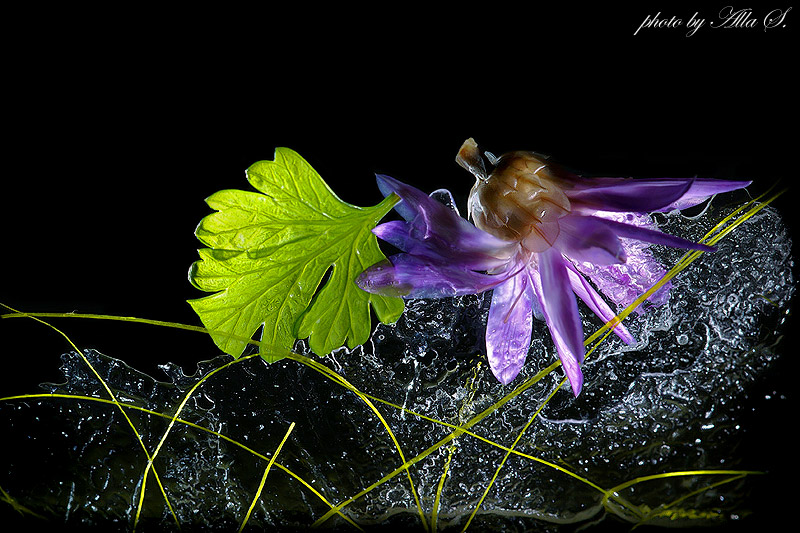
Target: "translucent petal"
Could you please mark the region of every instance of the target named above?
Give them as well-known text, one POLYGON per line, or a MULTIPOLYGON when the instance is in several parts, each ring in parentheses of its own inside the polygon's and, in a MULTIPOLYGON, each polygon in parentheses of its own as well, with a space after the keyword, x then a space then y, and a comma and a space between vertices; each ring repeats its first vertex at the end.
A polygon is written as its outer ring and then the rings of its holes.
POLYGON ((518 375, 523 366, 530 347, 532 327, 532 304, 535 298, 528 271, 524 269, 494 288, 487 324, 486 339, 487 358, 492 372, 501 383, 508 384, 518 375))
MULTIPOLYGON (((565 261, 573 292, 584 301, 589 308, 606 324, 617 315, 609 306, 602 297, 569 261, 565 261)), ((626 344, 635 344, 636 340, 622 323, 618 323, 613 330, 626 344)))
POLYGON ((667 211, 675 209, 684 209, 699 204, 713 195, 740 189, 744 188, 750 185, 753 181, 739 181, 698 178, 693 180, 690 188, 680 199, 657 211, 667 211))
POLYGON ((580 369, 585 353, 582 326, 577 305, 563 257, 557 249, 551 248, 537 255, 542 289, 537 291, 551 335, 553 339, 566 374, 575 395, 579 394, 582 387, 583 377, 580 369))
POLYGON ((439 298, 480 293, 493 288, 507 279, 510 274, 501 273, 496 275, 483 274, 469 270, 448 265, 420 257, 404 253, 395 255, 368 268, 356 280, 357 285, 367 292, 389 296, 400 296, 410 298, 439 298))
POLYGON ((585 262, 601 265, 626 262, 626 255, 624 249, 616 233, 608 227, 602 224, 597 217, 568 215, 559 222, 562 230, 556 245, 564 254, 576 261, 585 262))

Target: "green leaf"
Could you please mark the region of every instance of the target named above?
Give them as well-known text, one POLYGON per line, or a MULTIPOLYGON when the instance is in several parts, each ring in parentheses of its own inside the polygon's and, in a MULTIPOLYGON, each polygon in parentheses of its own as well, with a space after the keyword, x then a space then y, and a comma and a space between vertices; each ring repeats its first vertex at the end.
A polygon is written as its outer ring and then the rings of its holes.
MULTIPOLYGON (((403 312, 403 300, 366 293, 354 283, 357 276, 369 266, 384 259, 372 230, 399 199, 392 195, 374 207, 362 208, 344 202, 336 196, 315 170, 298 154, 288 148, 277 148, 274 161, 255 162, 246 172, 250 184, 259 191, 223 190, 213 194, 206 201, 216 212, 204 218, 195 231, 197 238, 208 247, 199 250, 200 259, 190 268, 189 279, 198 289, 216 294, 188 301, 223 352, 239 358, 252 335, 262 326, 261 340, 265 345, 288 349, 299 339, 308 337, 310 349, 321 356, 345 344, 352 348, 368 340, 371 327, 369 308, 371 303, 379 320, 385 323, 396 321, 403 312), (322 289, 318 289, 327 272, 329 276, 322 289)), ((261 355, 270 363, 282 356, 263 348, 261 355)))

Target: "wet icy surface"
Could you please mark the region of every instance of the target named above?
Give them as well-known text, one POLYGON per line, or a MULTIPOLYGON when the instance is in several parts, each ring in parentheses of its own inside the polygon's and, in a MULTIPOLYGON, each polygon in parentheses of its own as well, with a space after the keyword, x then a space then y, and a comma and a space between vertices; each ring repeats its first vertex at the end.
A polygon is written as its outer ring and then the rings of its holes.
MULTIPOLYGON (((668 303, 625 320, 639 344, 625 347, 613 334, 586 360, 584 392, 576 400, 566 387, 556 393, 517 442, 516 450, 559 466, 606 489, 646 475, 687 470, 746 468, 737 452, 742 417, 751 409, 749 393, 775 361, 783 346, 778 343, 794 289, 790 239, 777 213, 767 207, 722 241, 716 254, 704 254, 674 280, 668 303)), ((270 366, 256 356, 230 364, 200 384, 184 407, 179 417, 236 441, 178 421, 155 459, 155 468, 178 520, 186 528, 236 530, 247 512, 269 459, 292 422, 297 425, 271 470, 249 525, 306 528, 331 508, 287 471, 305 480, 334 505, 346 501, 395 471, 403 463, 385 428, 363 400, 329 378, 296 361, 283 360, 270 366)), ((366 394, 406 408, 409 412, 372 400, 394 432, 407 460, 425 454, 410 470, 427 521, 447 467, 438 503, 438 528, 464 527, 506 452, 471 435, 452 436, 453 429, 418 417, 413 412, 453 425, 466 425, 556 360, 545 324, 537 321, 526 368, 510 386, 500 386, 486 367, 482 341, 490 294, 435 301, 413 300, 397 324, 377 327, 369 343, 350 352, 344 349, 319 360, 366 394)), ((0 415, 8 465, 0 486, 32 511, 72 524, 100 524, 129 530, 133 523, 147 459, 125 418, 114 405, 78 399, 45 398, 1 402, 0 415)), ((638 521, 632 506, 654 507, 672 502, 673 523, 719 523, 747 506, 748 479, 700 490, 725 477, 678 477, 638 484, 618 493, 630 506, 612 503, 604 510, 602 492, 553 467, 514 455, 505 463, 470 527, 477 531, 558 530, 562 525, 596 520, 609 512, 625 520, 638 521)), ((160 382, 115 359, 87 350, 87 358, 123 403, 140 408, 125 410, 149 451, 155 450, 170 421, 140 409, 171 415, 200 377, 232 361, 227 355, 200 363, 191 376, 175 365, 166 365, 160 382)), ((407 476, 402 471, 345 506, 342 512, 364 527, 385 522, 422 528, 407 476)), ((471 432, 509 447, 564 376, 559 367, 470 427, 471 432)), ((65 384, 45 386, 49 392, 109 398, 99 382, 76 352, 62 356, 65 384)), ((177 529, 154 477, 150 475, 138 531, 177 529)), ((695 221, 676 214, 656 218, 663 230, 696 240, 727 213, 713 209, 695 221)), ((681 257, 681 251, 660 249, 655 252, 668 268, 681 257)), ((582 307, 586 335, 602 325, 582 307)), ((342 517, 332 516, 324 526, 353 529, 342 517)))

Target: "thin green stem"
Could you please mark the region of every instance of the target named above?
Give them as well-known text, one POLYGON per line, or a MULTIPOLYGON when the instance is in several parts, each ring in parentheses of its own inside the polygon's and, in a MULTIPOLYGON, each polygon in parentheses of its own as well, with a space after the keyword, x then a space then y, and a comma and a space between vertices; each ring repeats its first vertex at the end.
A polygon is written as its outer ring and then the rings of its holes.
POLYGON ((242 522, 238 531, 241 533, 246 525, 259 499, 266 481, 268 474, 283 446, 289 437, 295 426, 295 422, 292 422, 282 440, 270 459, 266 467, 255 495, 249 508, 242 522))
MULTIPOLYGON (((1 302, 0 304, 4 307, 21 316, 25 316, 50 328, 59 334, 71 345, 98 380, 112 401, 117 407, 136 437, 149 462, 152 463, 152 458, 139 432, 106 382, 100 375, 85 355, 64 332, 40 318, 20 312, 1 302)), ((155 468, 151 469, 167 506, 178 528, 180 528, 180 524, 158 474, 155 468)), ((147 480, 146 475, 142 480, 143 491, 147 480)))
MULTIPOLYGON (((115 406, 116 403, 108 399, 90 396, 54 393, 38 393, 9 396, 0 398, 0 401, 27 400, 32 399, 65 399, 95 402, 115 406)), ((226 435, 192 422, 176 417, 175 422, 213 435, 227 442, 260 459, 269 460, 269 458, 238 441, 226 435)), ((300 483, 315 495, 329 508, 333 508, 333 504, 311 485, 301 477, 285 466, 277 462, 273 465, 280 469, 300 483)), ((122 408, 135 410, 147 414, 171 420, 174 416, 131 404, 121 404, 122 408)), ((341 517, 360 531, 362 529, 346 515, 340 513, 341 517)))
POLYGON ((466 531, 473 520, 499 475, 500 471, 505 464, 511 454, 512 450, 515 449, 521 438, 539 414, 544 407, 567 380, 564 378, 551 392, 541 405, 536 410, 522 429, 518 434, 511 446, 502 459, 489 483, 480 498, 475 508, 462 529, 462 533, 466 531))

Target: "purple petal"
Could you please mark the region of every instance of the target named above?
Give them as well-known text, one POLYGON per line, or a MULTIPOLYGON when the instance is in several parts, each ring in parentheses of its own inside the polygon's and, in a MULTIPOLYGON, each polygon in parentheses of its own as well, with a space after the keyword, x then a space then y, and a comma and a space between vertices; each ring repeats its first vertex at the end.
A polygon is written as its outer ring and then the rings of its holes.
POLYGON ((572 205, 573 210, 597 210, 631 212, 650 212, 665 208, 678 201, 692 188, 693 179, 667 179, 602 178, 581 178, 574 189, 565 191, 572 205))
MULTIPOLYGON (((628 261, 623 264, 599 265, 582 262, 577 262, 574 266, 596 286, 600 292, 618 307, 626 307, 663 277, 667 270, 653 255, 648 242, 631 239, 620 239, 628 261)), ((657 229, 649 214, 596 212, 594 216, 644 228, 657 229)), ((648 304, 658 306, 668 302, 671 284, 668 282, 646 300, 648 304)), ((644 311, 645 307, 637 307, 635 312, 640 313, 644 311)))
POLYGON ((530 347, 532 327, 532 305, 534 295, 528 271, 524 269, 494 288, 487 324, 486 339, 487 356, 490 368, 498 380, 505 385, 511 382, 519 373, 524 363, 530 347))
POLYGON ((550 329, 551 336, 568 380, 576 398, 580 394, 583 383, 583 377, 580 363, 572 356, 567 344, 559 332, 550 329))
POLYGON ((447 263, 472 270, 490 271, 507 264, 510 256, 515 247, 509 243, 502 251, 489 246, 475 245, 470 246, 470 242, 474 242, 471 234, 459 234, 445 230, 431 231, 419 228, 416 224, 402 221, 392 221, 378 225, 373 229, 373 233, 381 239, 405 252, 439 262, 447 263), (493 253, 486 253, 487 249, 491 249, 493 253))
MULTIPOLYGON (((577 270, 569 261, 565 261, 572 289, 603 322, 607 323, 616 317, 616 315, 601 296, 577 270)), ((627 344, 635 344, 636 341, 623 324, 620 321, 613 329, 614 333, 627 344)))
POLYGON ((573 212, 582 212, 596 210, 626 212, 641 212, 668 211, 674 209, 683 209, 700 203, 712 195, 735 190, 747 187, 752 181, 739 181, 698 178, 683 179, 677 178, 645 179, 625 178, 577 178, 573 189, 565 192, 573 205, 573 212))
POLYGON ((711 252, 715 251, 715 247, 697 243, 655 230, 623 223, 599 217, 589 216, 581 217, 572 215, 571 218, 591 219, 591 224, 600 225, 604 226, 619 236, 677 248, 681 248, 711 252))
POLYGON ((568 215, 558 221, 561 229, 556 245, 563 253, 573 260, 601 265, 626 262, 626 255, 624 249, 617 235, 613 230, 598 222, 596 217, 573 215, 568 215))
POLYGON ((580 367, 585 354, 582 325, 567 269, 560 251, 553 247, 537 255, 541 280, 541 290, 537 290, 549 329, 568 379, 576 397, 581 391, 583 379, 580 367))
POLYGON ((390 296, 400 296, 410 298, 440 298, 479 293, 493 288, 507 279, 512 273, 505 273, 494 275, 483 274, 404 253, 395 255, 366 269, 356 280, 357 285, 367 292, 390 296))
MULTIPOLYGON (((663 277, 667 270, 654 258, 645 244, 637 249, 629 248, 629 258, 626 264, 596 265, 585 263, 575 265, 579 272, 590 279, 603 295, 616 305, 623 308, 628 306, 663 277)), ((647 304, 659 306, 669 302, 671 283, 667 282, 647 299, 647 304)), ((644 311, 645 307, 641 306, 636 308, 635 312, 640 313, 644 311)), ((631 241, 637 243, 640 241, 631 241)))
POLYGON ((406 222, 396 220, 377 225, 372 231, 376 236, 402 251, 409 252, 409 248, 414 244, 410 242, 409 233, 409 228, 406 222))
POLYGON ((405 220, 410 221, 414 219, 418 211, 413 207, 422 200, 422 197, 428 198, 423 192, 386 175, 376 175, 376 179, 380 192, 386 197, 393 193, 397 194, 403 201, 395 205, 394 208, 405 220))
POLYGON ((678 200, 658 210, 661 211, 667 211, 675 209, 684 209, 698 204, 702 202, 713 195, 740 189, 744 188, 750 185, 753 181, 742 181, 722 180, 703 178, 698 178, 693 181, 689 190, 678 200))
POLYGON ((388 176, 377 175, 379 187, 384 194, 395 193, 403 200, 394 207, 406 221, 406 225, 398 223, 378 229, 376 235, 410 253, 457 264, 476 270, 490 270, 506 263, 516 250, 517 244, 499 239, 477 228, 459 215, 455 211, 417 189, 388 176))

